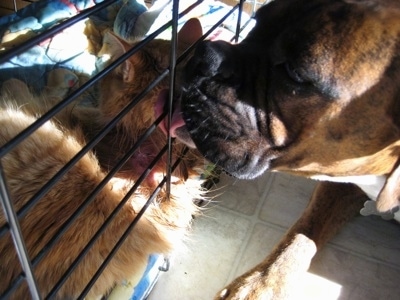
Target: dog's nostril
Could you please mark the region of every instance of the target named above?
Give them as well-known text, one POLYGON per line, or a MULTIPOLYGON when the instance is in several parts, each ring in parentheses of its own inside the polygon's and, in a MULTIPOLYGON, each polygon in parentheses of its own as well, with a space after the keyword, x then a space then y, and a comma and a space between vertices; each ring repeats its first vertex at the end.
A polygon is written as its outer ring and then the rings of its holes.
POLYGON ((220 65, 217 74, 213 75, 217 78, 215 79, 225 80, 229 80, 233 78, 234 76, 235 75, 233 66, 231 64, 223 63, 221 64, 220 65))
POLYGON ((220 41, 213 42, 209 41, 204 41, 197 47, 193 58, 191 67, 197 75, 205 77, 214 77, 224 79, 230 78, 233 73, 234 67, 233 63, 231 45, 228 43, 220 41))

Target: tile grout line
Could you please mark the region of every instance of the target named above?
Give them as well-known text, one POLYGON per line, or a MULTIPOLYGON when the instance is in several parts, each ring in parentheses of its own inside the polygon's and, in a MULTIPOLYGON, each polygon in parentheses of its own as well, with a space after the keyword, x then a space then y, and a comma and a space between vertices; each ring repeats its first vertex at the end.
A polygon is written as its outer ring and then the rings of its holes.
POLYGON ((390 264, 389 262, 375 258, 359 252, 355 251, 350 248, 345 247, 334 243, 329 242, 327 246, 332 248, 349 254, 370 262, 375 263, 382 265, 384 265, 393 269, 398 270, 400 271, 400 266, 395 264, 390 264))
POLYGON ((219 207, 224 210, 239 215, 244 218, 250 222, 250 224, 246 238, 243 242, 238 252, 237 258, 236 258, 234 263, 231 268, 228 277, 228 281, 226 284, 230 282, 237 277, 237 271, 240 263, 246 251, 245 251, 248 246, 255 228, 256 224, 268 224, 268 222, 265 222, 259 219, 259 214, 263 205, 266 200, 266 196, 269 192, 273 183, 275 178, 274 174, 271 175, 268 179, 264 190, 260 197, 260 199, 257 204, 252 215, 241 214, 240 212, 224 207, 219 207))

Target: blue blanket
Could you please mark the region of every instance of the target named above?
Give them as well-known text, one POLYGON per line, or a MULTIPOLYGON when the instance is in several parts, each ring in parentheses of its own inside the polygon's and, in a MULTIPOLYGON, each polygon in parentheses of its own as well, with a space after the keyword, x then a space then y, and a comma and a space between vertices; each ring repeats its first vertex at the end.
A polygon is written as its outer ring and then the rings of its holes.
MULTIPOLYGON (((16 78, 25 82, 38 93, 46 86, 57 84, 65 88, 74 88, 82 81, 96 73, 96 57, 88 49, 88 38, 85 33, 87 18, 61 31, 53 37, 31 48, 27 51, 14 57, 5 63, 0 64, 0 83, 10 78, 16 78)), ((28 6, 14 14, 0 18, 0 56, 2 51, 14 48, 17 45, 63 21, 78 14, 82 11, 104 1, 102 0, 42 0, 28 6)), ((127 2, 119 0, 91 17, 99 25, 112 27, 119 11, 126 11, 127 2)), ((145 4, 139 0, 129 0, 130 10, 133 19, 147 10, 145 4), (136 6, 136 13, 131 9, 136 6)))
MULTIPOLYGON (((61 84, 63 89, 76 87, 82 81, 96 73, 96 57, 88 50, 88 40, 85 31, 87 18, 64 30, 53 37, 4 63, 0 63, 0 84, 10 78, 17 78, 27 83, 38 93, 46 86, 52 86, 61 84)), ((14 47, 24 41, 73 16, 101 2, 111 2, 106 0, 43 0, 33 3, 14 14, 0 18, 0 52, 14 47)), ((143 0, 113 0, 111 5, 90 17, 92 23, 103 29, 108 27, 123 38, 130 40, 136 40, 144 37, 167 22, 171 19, 172 0, 159 0, 148 10, 143 0)), ((222 16, 232 9, 219 1, 207 0, 202 3, 187 15, 179 20, 179 26, 183 25, 186 20, 192 17, 199 18, 205 32, 222 16)), ((226 39, 227 31, 232 36, 236 26, 236 13, 226 20, 221 28, 213 38, 219 38, 226 39)), ((193 0, 181 0, 179 10, 182 11, 195 1, 193 0)), ((160 38, 169 39, 171 33, 167 30, 160 38)), ((245 15, 242 19, 245 23, 249 17, 245 15)))

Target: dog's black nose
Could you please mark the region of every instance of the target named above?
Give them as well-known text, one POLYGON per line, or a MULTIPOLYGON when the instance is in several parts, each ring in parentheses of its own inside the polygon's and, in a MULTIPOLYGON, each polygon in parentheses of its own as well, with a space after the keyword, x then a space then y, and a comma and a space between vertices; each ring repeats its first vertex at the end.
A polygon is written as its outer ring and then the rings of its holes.
POLYGON ((186 78, 188 81, 205 77, 223 80, 230 80, 235 74, 235 52, 232 45, 223 41, 204 41, 198 45, 193 56, 186 65, 186 78))

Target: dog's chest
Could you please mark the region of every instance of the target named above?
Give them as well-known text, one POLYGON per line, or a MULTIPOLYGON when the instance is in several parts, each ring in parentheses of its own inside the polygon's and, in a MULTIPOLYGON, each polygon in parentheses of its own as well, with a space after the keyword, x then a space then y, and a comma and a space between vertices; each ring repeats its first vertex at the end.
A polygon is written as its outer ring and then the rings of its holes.
POLYGON ((366 175, 360 176, 356 176, 334 177, 323 175, 317 175, 312 177, 312 179, 325 181, 340 182, 347 183, 351 183, 355 184, 362 189, 365 193, 371 200, 365 202, 364 207, 360 212, 364 216, 372 215, 377 215, 381 216, 384 220, 394 219, 400 223, 400 211, 398 210, 395 212, 388 212, 382 213, 377 211, 375 202, 386 181, 386 176, 366 175))

